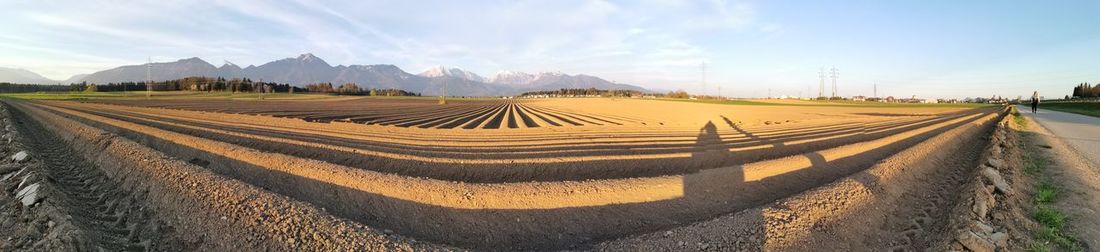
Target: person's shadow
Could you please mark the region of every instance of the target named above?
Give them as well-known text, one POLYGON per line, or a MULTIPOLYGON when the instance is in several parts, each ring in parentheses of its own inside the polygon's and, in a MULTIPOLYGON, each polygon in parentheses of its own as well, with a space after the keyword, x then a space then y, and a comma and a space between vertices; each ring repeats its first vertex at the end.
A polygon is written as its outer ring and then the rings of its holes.
POLYGON ((721 167, 730 156, 730 152, 724 147, 722 139, 718 132, 716 125, 708 121, 699 131, 692 156, 692 167, 699 169, 705 169, 721 167))

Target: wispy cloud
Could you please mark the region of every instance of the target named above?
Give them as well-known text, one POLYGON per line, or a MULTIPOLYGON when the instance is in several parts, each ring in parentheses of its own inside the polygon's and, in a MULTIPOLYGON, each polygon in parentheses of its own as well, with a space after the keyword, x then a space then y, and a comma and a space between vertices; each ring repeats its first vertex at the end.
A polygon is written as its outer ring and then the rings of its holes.
MULTIPOLYGON (((165 60, 197 56, 216 62, 227 60, 243 64, 255 64, 311 51, 335 64, 396 64, 412 72, 439 64, 454 65, 487 74, 501 70, 538 71, 557 71, 592 74, 624 82, 658 85, 696 82, 698 63, 709 60, 713 51, 699 42, 701 34, 738 32, 755 25, 755 8, 753 2, 716 0, 627 2, 574 0, 560 1, 415 2, 255 1, 232 0, 211 2, 191 0, 110 4, 87 1, 0 4, 21 17, 18 21, 0 25, 9 34, 28 34, 25 40, 9 40, 0 46, 1 65, 20 65, 13 58, 24 60, 39 55, 35 70, 57 79, 86 72, 97 66, 106 69, 122 62, 141 63, 147 57, 165 60), (62 42, 40 44, 41 40, 62 42)), ((777 25, 756 28, 775 31, 777 25)))

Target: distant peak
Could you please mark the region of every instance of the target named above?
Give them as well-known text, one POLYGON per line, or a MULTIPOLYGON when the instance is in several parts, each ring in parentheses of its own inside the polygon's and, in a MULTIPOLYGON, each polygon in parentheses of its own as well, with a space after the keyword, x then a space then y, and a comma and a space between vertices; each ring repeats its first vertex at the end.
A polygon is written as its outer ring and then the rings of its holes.
MULTIPOLYGON (((211 65, 209 63, 203 60, 198 57, 190 57, 192 58, 187 58, 178 60, 177 63, 202 64, 209 65, 211 65)), ((144 64, 142 65, 151 64, 160 64, 162 63, 153 62, 144 64)))
POLYGON ((297 57, 297 59, 302 60, 311 60, 317 58, 316 56, 315 56, 311 53, 304 53, 297 57))
POLYGON ((522 75, 531 75, 531 74, 524 72, 514 71, 506 70, 502 70, 504 71, 498 71, 495 75, 499 76, 503 76, 522 75))

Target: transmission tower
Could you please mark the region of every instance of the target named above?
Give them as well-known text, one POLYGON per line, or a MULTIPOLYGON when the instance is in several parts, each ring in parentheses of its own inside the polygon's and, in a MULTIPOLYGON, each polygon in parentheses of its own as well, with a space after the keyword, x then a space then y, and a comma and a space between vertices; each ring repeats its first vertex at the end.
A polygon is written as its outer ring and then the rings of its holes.
POLYGON ((823 97, 824 97, 824 93, 825 83, 824 85, 825 76, 824 67, 822 66, 819 70, 818 74, 819 76, 820 83, 819 92, 818 98, 823 97))
POLYGON ((152 57, 148 57, 147 60, 147 73, 146 90, 147 88, 146 98, 149 99, 151 98, 152 87, 151 70, 152 65, 151 58, 152 57))
POLYGON ((830 77, 832 80, 832 97, 837 97, 837 87, 836 80, 839 76, 839 70, 833 66, 830 70, 830 77))

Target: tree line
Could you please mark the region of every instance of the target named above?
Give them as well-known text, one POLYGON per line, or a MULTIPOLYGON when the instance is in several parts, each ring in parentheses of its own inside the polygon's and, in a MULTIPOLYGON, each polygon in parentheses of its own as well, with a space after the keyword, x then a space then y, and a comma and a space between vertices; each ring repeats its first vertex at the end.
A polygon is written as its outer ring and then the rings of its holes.
POLYGON ((300 92, 305 90, 283 83, 266 82, 254 81, 248 78, 241 78, 227 79, 220 77, 215 78, 205 77, 186 77, 184 78, 164 81, 142 82, 125 82, 101 84, 89 84, 85 82, 76 85, 81 86, 83 91, 111 92, 126 91, 189 91, 212 92, 247 92, 264 93, 287 92, 300 92))
POLYGON ((1091 98, 1100 97, 1100 85, 1093 85, 1086 82, 1085 83, 1081 83, 1073 89, 1072 98, 1091 98))
POLYGON ((568 89, 564 88, 559 90, 537 91, 524 92, 519 96, 589 96, 612 97, 629 97, 642 96, 643 92, 632 90, 607 90, 591 88, 585 89, 568 89))
POLYGON ((414 93, 399 89, 377 89, 373 88, 369 89, 362 89, 357 84, 351 83, 346 83, 334 88, 331 83, 315 83, 305 85, 304 90, 308 92, 317 93, 334 93, 342 95, 356 95, 379 96, 421 96, 421 93, 414 93))
POLYGON ((220 77, 215 78, 205 77, 187 77, 179 79, 149 82, 126 82, 99 84, 91 84, 84 82, 66 85, 0 83, 0 93, 56 92, 108 92, 131 91, 178 91, 266 93, 299 93, 303 92, 318 93, 331 93, 345 95, 397 96, 420 96, 420 94, 398 89, 361 89, 357 84, 349 83, 333 88, 332 83, 325 83, 309 84, 304 87, 296 87, 290 84, 258 81, 254 81, 248 78, 239 78, 227 79, 220 77))
POLYGON ((82 86, 75 86, 78 84, 68 85, 53 85, 31 84, 17 84, 4 82, 0 82, 0 93, 18 93, 41 92, 57 92, 74 91, 81 90, 82 86))

